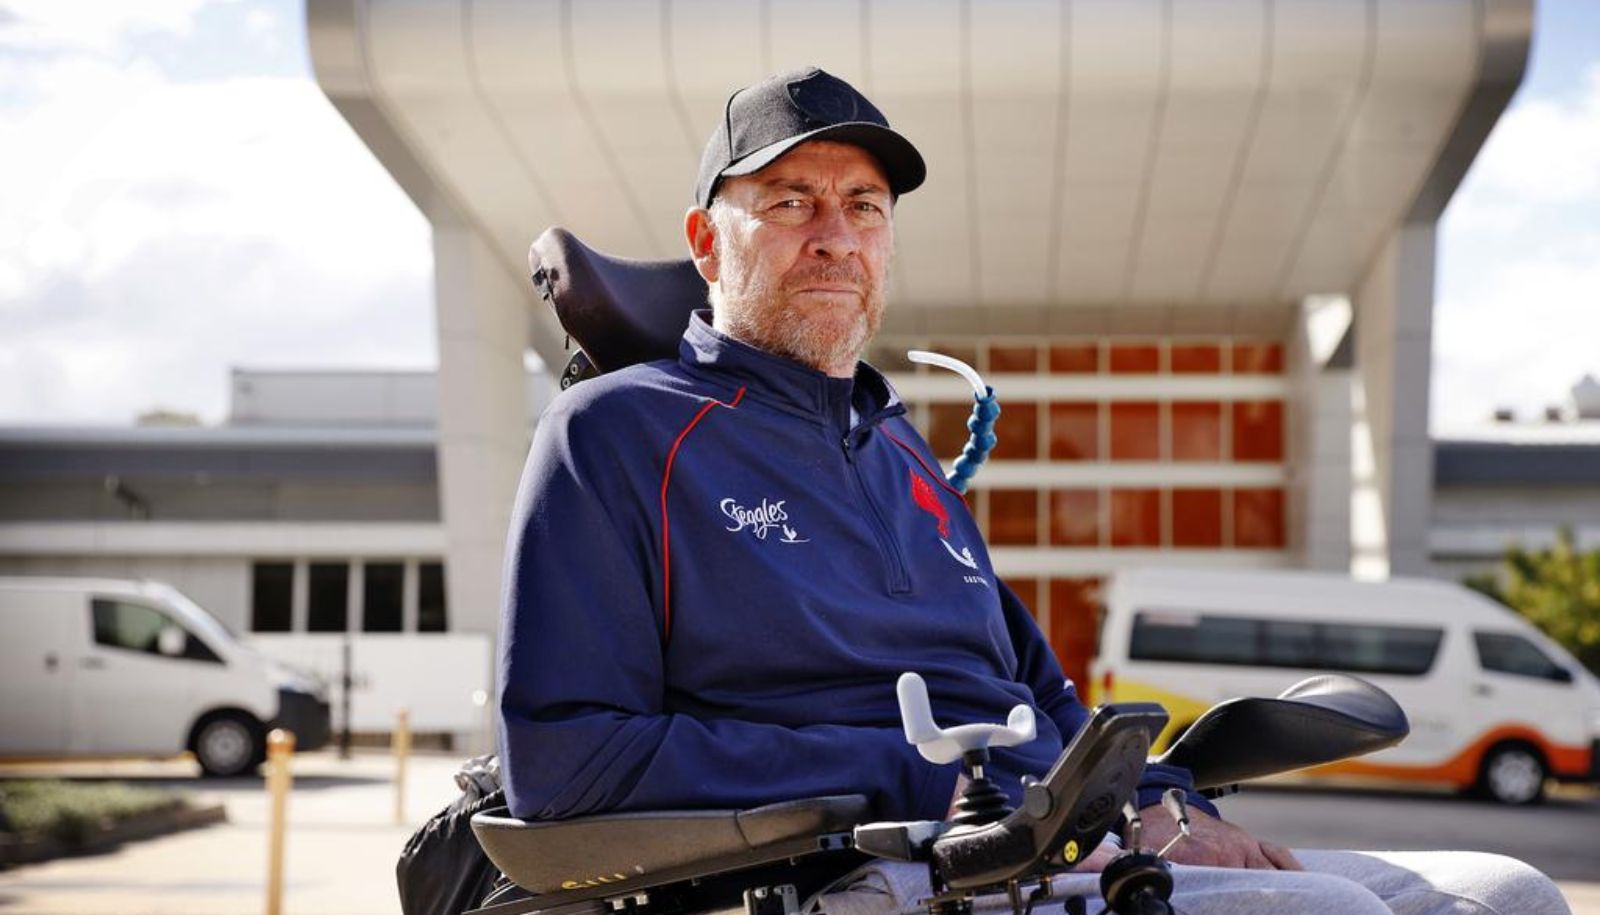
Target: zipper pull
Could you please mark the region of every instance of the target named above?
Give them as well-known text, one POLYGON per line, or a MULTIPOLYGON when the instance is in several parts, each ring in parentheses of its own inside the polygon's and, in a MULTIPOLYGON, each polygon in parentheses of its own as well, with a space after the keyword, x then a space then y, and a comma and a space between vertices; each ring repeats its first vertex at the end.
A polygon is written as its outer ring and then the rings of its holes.
POLYGON ((854 463, 853 456, 852 445, 848 433, 841 440, 844 455, 848 463, 854 463))

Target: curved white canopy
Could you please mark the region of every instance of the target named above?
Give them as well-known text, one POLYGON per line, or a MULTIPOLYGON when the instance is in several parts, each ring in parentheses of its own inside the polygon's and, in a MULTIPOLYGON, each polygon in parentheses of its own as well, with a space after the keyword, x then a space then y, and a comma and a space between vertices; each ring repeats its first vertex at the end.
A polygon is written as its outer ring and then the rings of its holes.
POLYGON ((930 165, 928 184, 900 201, 897 256, 888 331, 1011 333, 1130 329, 1178 332, 1269 330, 1302 296, 1354 289, 1385 239, 1403 221, 1434 221, 1520 79, 1532 24, 1529 0, 1015 0, 982 3, 921 0, 540 0, 310 0, 308 14, 314 61, 323 88, 431 219, 475 225, 510 270, 522 275, 528 243, 548 225, 563 224, 602 250, 644 258, 676 257, 700 151, 729 91, 781 69, 813 62, 857 84, 919 148, 930 165))

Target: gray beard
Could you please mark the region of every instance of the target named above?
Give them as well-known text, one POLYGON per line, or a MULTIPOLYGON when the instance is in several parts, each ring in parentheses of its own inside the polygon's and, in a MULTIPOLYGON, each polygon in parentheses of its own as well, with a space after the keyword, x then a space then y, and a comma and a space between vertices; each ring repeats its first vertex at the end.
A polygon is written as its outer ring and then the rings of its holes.
POLYGON ((821 328, 814 326, 800 309, 785 304, 778 312, 736 308, 719 311, 721 329, 733 337, 762 350, 800 363, 822 372, 831 372, 837 367, 854 366, 877 330, 882 311, 864 306, 849 330, 844 333, 832 332, 831 327, 821 328))
MULTIPOLYGON (((790 302, 783 289, 771 283, 757 280, 737 290, 737 299, 727 296, 720 283, 712 286, 710 293, 717 328, 742 342, 829 374, 836 368, 850 375, 881 323, 886 289, 873 289, 860 300, 848 326, 841 330, 839 321, 822 319, 814 311, 790 302)), ((830 271, 825 268, 817 273, 826 276, 830 271)))

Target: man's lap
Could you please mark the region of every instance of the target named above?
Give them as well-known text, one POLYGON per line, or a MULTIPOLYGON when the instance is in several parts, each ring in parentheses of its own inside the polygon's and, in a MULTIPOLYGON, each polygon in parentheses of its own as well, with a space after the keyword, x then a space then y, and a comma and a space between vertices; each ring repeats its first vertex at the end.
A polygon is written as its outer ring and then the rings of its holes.
MULTIPOLYGON (((1302 872, 1245 870, 1175 865, 1176 890, 1173 900, 1181 915, 1443 915, 1568 915, 1569 911, 1553 884, 1533 868, 1504 856, 1467 852, 1364 852, 1297 850, 1296 854, 1307 869, 1302 872)), ((827 915, 882 915, 921 912, 918 900, 927 894, 926 867, 885 862, 866 866, 844 890, 821 897, 818 907, 827 915)), ((1070 875, 1055 882, 1055 896, 1082 894, 1090 899, 1089 913, 1099 913, 1098 874, 1070 875)), ((995 897, 990 904, 977 906, 984 915, 1010 910, 1003 897, 995 897)))

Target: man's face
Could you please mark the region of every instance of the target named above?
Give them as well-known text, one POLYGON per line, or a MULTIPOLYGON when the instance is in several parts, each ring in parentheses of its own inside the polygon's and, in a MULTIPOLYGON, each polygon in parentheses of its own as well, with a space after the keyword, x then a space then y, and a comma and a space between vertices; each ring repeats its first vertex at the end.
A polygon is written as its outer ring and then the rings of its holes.
POLYGON ((733 337, 838 377, 851 377, 860 354, 880 325, 893 246, 892 201, 885 173, 871 154, 851 144, 815 140, 798 146, 755 174, 725 178, 710 211, 691 209, 685 224, 691 251, 702 275, 711 284, 715 326, 733 337))

